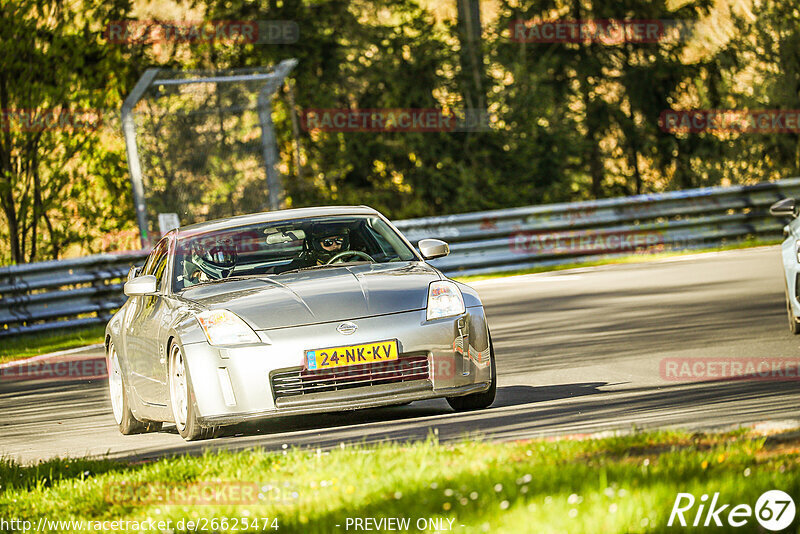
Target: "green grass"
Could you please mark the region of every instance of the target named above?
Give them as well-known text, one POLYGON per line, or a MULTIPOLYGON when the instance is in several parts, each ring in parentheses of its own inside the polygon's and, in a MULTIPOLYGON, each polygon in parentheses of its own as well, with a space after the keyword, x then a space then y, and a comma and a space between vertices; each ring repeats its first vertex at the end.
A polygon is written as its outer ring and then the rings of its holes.
MULTIPOLYGON (((279 532, 315 533, 346 532, 347 518, 409 518, 415 533, 418 518, 453 519, 453 532, 538 532, 668 532, 667 521, 678 491, 696 495, 720 493, 720 502, 754 506, 760 493, 776 488, 800 497, 800 465, 797 455, 800 440, 776 443, 739 431, 731 433, 703 435, 674 432, 643 433, 595 440, 541 440, 499 443, 470 440, 440 445, 434 438, 422 443, 340 447, 330 451, 286 450, 276 454, 260 451, 206 453, 200 457, 181 456, 133 465, 108 461, 56 460, 25 468, 9 461, 0 462, 0 517, 37 522, 41 516, 53 520, 170 520, 174 528, 181 519, 229 518, 227 529, 217 523, 217 531, 234 531, 233 518, 278 518, 279 532), (170 485, 229 482, 257 483, 264 496, 248 504, 204 505, 154 503, 110 498, 125 482, 150 491, 170 485)), ((713 529, 724 532, 756 532, 755 518, 744 528, 713 529)), ((693 518, 698 505, 686 517, 693 518)))
POLYGON ((37 334, 27 334, 4 339, 0 345, 0 363, 25 358, 56 351, 74 348, 97 343, 103 343, 105 325, 96 326, 77 329, 66 329, 37 334))
POLYGON ((596 260, 538 267, 480 275, 460 276, 453 276, 454 279, 467 283, 477 281, 512 276, 573 269, 580 268, 616 264, 624 264, 643 263, 655 260, 681 256, 712 252, 750 248, 780 244, 783 240, 745 240, 711 248, 635 254, 610 258, 605 258, 596 260))

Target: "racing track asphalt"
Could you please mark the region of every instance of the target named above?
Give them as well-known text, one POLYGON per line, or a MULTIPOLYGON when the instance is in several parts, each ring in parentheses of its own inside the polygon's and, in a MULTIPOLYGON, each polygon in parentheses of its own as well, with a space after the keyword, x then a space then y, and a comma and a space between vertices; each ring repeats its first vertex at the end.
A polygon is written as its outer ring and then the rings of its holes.
MULTIPOLYGON (((799 425, 800 383, 796 381, 666 381, 659 372, 663 358, 800 358, 800 337, 791 336, 786 325, 779 247, 767 247, 674 258, 639 264, 624 264, 474 282, 484 300, 495 344, 499 382, 496 404, 486 411, 454 414, 443 399, 402 406, 316 416, 291 417, 231 428, 219 439, 185 444, 170 425, 157 434, 120 436, 111 416, 105 380, 63 383, 0 381, 0 454, 25 462, 61 456, 103 455, 140 459, 213 448, 238 449, 257 447, 280 450, 283 445, 327 448, 346 442, 423 439, 433 430, 442 439, 458 439, 468 434, 501 440, 643 428, 711 429, 765 422, 779 426, 799 425)), ((97 348, 89 357, 102 357, 97 348)))

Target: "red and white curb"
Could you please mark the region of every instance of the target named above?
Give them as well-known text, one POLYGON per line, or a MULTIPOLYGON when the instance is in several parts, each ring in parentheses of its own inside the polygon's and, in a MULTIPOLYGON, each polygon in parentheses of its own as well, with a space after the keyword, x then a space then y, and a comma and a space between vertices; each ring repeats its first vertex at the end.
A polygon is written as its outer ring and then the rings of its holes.
POLYGON ((98 380, 107 378, 107 366, 104 354, 97 355, 98 349, 102 349, 104 344, 94 344, 88 346, 51 353, 0 364, 0 383, 36 381, 77 381, 98 380))

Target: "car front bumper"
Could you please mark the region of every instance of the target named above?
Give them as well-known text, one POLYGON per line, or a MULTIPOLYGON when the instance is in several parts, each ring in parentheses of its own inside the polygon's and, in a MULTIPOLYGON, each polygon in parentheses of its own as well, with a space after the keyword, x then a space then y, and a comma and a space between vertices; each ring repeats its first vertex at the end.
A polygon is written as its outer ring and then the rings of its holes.
POLYGON ((233 424, 253 419, 384 406, 432 398, 458 396, 485 391, 491 384, 490 352, 487 326, 483 307, 468 307, 462 316, 427 321, 425 310, 350 320, 359 328, 351 335, 342 335, 337 330, 338 322, 277 329, 257 332, 264 344, 236 347, 216 347, 204 342, 183 345, 190 378, 194 389, 194 400, 200 423, 209 426, 233 424), (318 390, 286 395, 272 384, 276 374, 300 373, 305 366, 305 350, 373 342, 397 338, 401 364, 408 361, 422 362, 427 368, 424 375, 414 374, 412 379, 352 387, 346 384, 318 390))

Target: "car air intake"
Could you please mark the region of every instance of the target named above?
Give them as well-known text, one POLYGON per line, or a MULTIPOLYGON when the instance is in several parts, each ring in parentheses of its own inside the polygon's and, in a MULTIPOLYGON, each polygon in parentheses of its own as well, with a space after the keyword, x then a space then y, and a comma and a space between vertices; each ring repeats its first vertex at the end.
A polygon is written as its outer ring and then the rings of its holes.
POLYGON ((350 388, 364 387, 373 385, 430 379, 429 366, 427 355, 404 356, 395 361, 311 371, 299 368, 273 373, 271 379, 273 392, 276 398, 302 395, 312 393, 327 392, 350 388))

